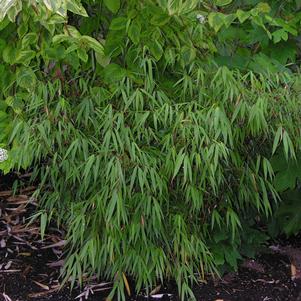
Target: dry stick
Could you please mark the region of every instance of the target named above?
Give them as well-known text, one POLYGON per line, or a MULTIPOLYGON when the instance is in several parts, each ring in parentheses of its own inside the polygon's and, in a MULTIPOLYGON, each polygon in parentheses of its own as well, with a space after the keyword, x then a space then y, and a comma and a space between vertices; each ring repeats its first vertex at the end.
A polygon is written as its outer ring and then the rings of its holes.
POLYGON ((42 297, 57 291, 59 290, 59 287, 53 289, 51 289, 47 291, 35 293, 28 294, 28 297, 31 298, 35 298, 42 297))

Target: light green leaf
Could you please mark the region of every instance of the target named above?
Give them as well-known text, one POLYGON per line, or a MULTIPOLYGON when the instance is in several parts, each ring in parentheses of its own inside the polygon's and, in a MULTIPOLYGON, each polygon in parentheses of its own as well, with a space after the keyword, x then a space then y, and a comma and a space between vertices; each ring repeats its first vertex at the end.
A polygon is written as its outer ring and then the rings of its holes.
POLYGON ((22 8, 22 4, 21 0, 0 0, 0 21, 2 21, 11 9, 12 11, 13 9, 13 14, 10 15, 11 22, 12 21, 14 21, 16 16, 21 9, 22 8))
POLYGON ((22 48, 27 48, 28 46, 33 44, 34 46, 37 43, 38 37, 36 33, 32 32, 33 33, 29 33, 24 36, 22 40, 22 48))
POLYGON ((120 5, 120 0, 104 0, 104 3, 109 10, 113 13, 117 13, 118 9, 119 11, 120 5))
POLYGON ((101 54, 97 52, 95 54, 96 61, 103 67, 106 67, 110 62, 110 57, 103 55, 105 54, 101 54))
POLYGON ((246 12, 240 9, 238 9, 236 13, 236 15, 238 19, 241 22, 239 23, 244 23, 250 16, 251 15, 250 12, 246 12))
POLYGON ((280 29, 272 33, 274 43, 277 43, 281 41, 282 40, 287 41, 288 39, 288 34, 284 29, 280 29))
POLYGON ((236 18, 237 16, 234 14, 229 14, 227 15, 223 15, 225 16, 223 22, 224 20, 224 24, 226 28, 228 28, 236 18))
POLYGON ((85 9, 81 3, 77 0, 67 0, 67 9, 75 14, 82 15, 80 16, 88 17, 88 15, 85 9))
POLYGON ((55 12, 56 12, 60 9, 63 4, 63 1, 61 0, 43 0, 44 5, 46 6, 48 10, 55 12))
POLYGON ((67 9, 75 14, 81 15, 87 17, 88 15, 85 9, 79 0, 43 0, 44 5, 46 6, 48 10, 52 11, 53 13, 61 15, 62 17, 66 17, 67 15, 67 9))
POLYGON ((71 37, 65 34, 57 34, 59 35, 55 35, 52 39, 53 43, 61 43, 65 41, 70 41, 70 42, 74 41, 73 38, 74 37, 71 37))
POLYGON ((230 4, 233 0, 215 0, 214 3, 216 6, 225 6, 230 4))
POLYGON ((84 62, 87 62, 88 60, 88 55, 85 49, 79 48, 77 50, 77 54, 80 59, 84 62))
POLYGON ((19 25, 21 26, 18 26, 17 31, 18 35, 20 39, 28 32, 28 24, 24 22, 19 25))
POLYGON ((35 57, 36 53, 35 51, 31 50, 22 50, 17 54, 15 63, 20 63, 25 65, 29 64, 31 60, 35 57))
POLYGON ((224 24, 225 15, 221 13, 216 13, 214 12, 209 14, 208 19, 209 25, 216 31, 214 32, 218 32, 224 24))
POLYGON ((271 8, 268 3, 262 2, 258 3, 258 4, 255 9, 259 12, 264 13, 269 13, 271 10, 271 8))
POLYGON ((100 54, 103 54, 104 52, 104 48, 102 44, 100 42, 93 38, 85 35, 80 38, 80 42, 83 43, 84 43, 91 48, 96 52, 100 54))
POLYGON ((80 38, 81 36, 80 32, 78 31, 76 27, 69 25, 67 25, 64 29, 65 36, 66 35, 71 36, 75 38, 80 38))

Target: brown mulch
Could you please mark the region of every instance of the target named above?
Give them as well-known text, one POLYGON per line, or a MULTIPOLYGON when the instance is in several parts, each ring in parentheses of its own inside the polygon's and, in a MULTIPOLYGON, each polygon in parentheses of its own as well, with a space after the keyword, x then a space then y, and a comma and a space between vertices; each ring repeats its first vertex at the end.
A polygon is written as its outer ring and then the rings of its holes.
MULTIPOLYGON (((40 236, 39 225, 36 221, 28 225, 29 216, 33 213, 37 205, 37 201, 31 196, 36 187, 28 186, 19 190, 15 196, 10 189, 12 180, 17 177, 9 175, 8 177, 0 177, 0 301, 39 301, 104 300, 112 284, 91 279, 87 280, 81 290, 77 287, 71 290, 68 284, 61 288, 60 270, 63 264, 64 258, 63 250, 65 243, 63 230, 49 227, 43 241, 40 236)), ((280 240, 268 248, 266 253, 260 255, 254 260, 244 260, 237 273, 229 273, 219 280, 210 280, 206 283, 200 283, 194 290, 197 300, 208 301, 287 301, 301 301, 301 234, 293 239, 287 240, 280 240)), ((152 296, 146 297, 142 293, 137 296, 131 296, 127 300, 178 300, 176 287, 172 282, 165 287, 159 286, 153 290, 152 296)))

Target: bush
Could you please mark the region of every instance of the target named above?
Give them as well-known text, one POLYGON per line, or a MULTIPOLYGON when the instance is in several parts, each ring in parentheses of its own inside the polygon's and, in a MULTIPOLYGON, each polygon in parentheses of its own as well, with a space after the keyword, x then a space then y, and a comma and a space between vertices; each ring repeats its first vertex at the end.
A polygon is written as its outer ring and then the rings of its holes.
POLYGON ((280 17, 293 11, 293 5, 277 12, 278 16, 273 15, 277 1, 270 1, 271 5, 259 3, 254 6, 239 7, 236 1, 215 1, 215 6, 199 6, 198 1, 135 1, 83 1, 87 10, 76 1, 66 1, 66 8, 70 10, 67 25, 65 8, 56 6, 56 1, 23 5, 21 13, 21 0, 3 14, 1 37, 3 53, 2 64, 7 70, 3 79, 7 81, 3 95, 8 106, 5 111, 15 118, 7 145, 11 145, 9 168, 34 168, 34 180, 38 179, 40 184, 36 194, 40 201, 40 211, 36 216, 41 217, 42 234, 47 222, 53 217, 68 228, 68 255, 65 267, 65 279, 81 280, 84 272, 115 280, 113 293, 124 299, 124 289, 129 290, 127 277, 131 276, 135 281, 137 291, 146 286, 148 292, 152 286, 169 278, 175 278, 182 298, 193 295, 190 285, 209 273, 216 274, 225 263, 236 269, 242 251, 241 241, 255 246, 263 240, 252 227, 255 218, 272 215, 272 203, 280 199, 273 183, 274 173, 269 158, 282 144, 286 158, 293 158, 300 147, 299 131, 296 125, 300 124, 298 84, 299 76, 291 73, 286 64, 295 60, 294 56, 265 59, 274 44, 289 39, 288 52, 294 52, 298 47, 293 41, 297 31, 298 17, 292 17, 286 24, 280 17), (246 34, 251 40, 242 41, 238 51, 234 37, 236 30, 246 34), (263 39, 251 39, 259 31, 267 36, 263 39), (235 64, 226 59, 234 51, 235 64), (244 63, 234 70, 239 61, 242 56, 244 63))
MULTIPOLYGON (((127 77, 112 92, 98 87, 83 87, 80 98, 67 96, 60 86, 42 85, 28 104, 26 119, 18 122, 15 127, 16 140, 21 144, 16 150, 20 159, 19 166, 36 164, 36 171, 41 177, 41 191, 39 198, 46 213, 57 218, 68 226, 69 258, 66 264, 66 276, 81 277, 83 271, 98 272, 101 276, 112 278, 117 275, 132 275, 137 281, 137 290, 143 285, 154 285, 156 280, 175 276, 181 291, 188 293, 187 283, 194 271, 199 271, 199 276, 203 277, 205 272, 215 272, 216 263, 214 255, 220 257, 220 243, 214 232, 230 233, 228 244, 230 249, 224 256, 231 254, 231 241, 238 238, 243 222, 249 218, 251 212, 271 214, 269 195, 277 201, 277 194, 272 185, 272 169, 268 159, 277 125, 282 121, 288 125, 293 123, 291 111, 283 112, 281 117, 271 113, 285 107, 288 97, 298 105, 299 103, 287 89, 282 89, 280 81, 273 87, 266 83, 266 78, 258 79, 251 72, 244 77, 237 73, 236 78, 225 68, 212 75, 200 76, 201 69, 190 75, 195 82, 199 74, 200 81, 192 91, 185 91, 184 84, 174 89, 173 97, 157 87, 153 90, 137 87, 127 77), (183 90, 190 100, 183 102, 183 90), (206 94, 198 87, 206 87, 206 94)), ((227 262, 235 267, 237 248, 233 248, 233 257, 226 257, 227 262)), ((84 82, 79 80, 78 85, 84 86, 84 82)))

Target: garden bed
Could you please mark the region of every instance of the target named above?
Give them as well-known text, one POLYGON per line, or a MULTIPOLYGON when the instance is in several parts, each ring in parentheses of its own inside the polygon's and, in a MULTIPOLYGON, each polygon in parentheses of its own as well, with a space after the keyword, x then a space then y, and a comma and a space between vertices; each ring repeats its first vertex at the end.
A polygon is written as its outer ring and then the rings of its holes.
MULTIPOLYGON (((38 224, 34 223, 27 227, 27 217, 35 210, 36 202, 31 196, 34 187, 28 187, 20 191, 18 195, 12 196, 12 191, 8 190, 9 184, 5 184, 3 178, 0 187, 0 206, 1 210, 0 227, 0 300, 11 301, 24 301, 31 300, 36 301, 51 300, 55 301, 84 300, 104 300, 112 284, 91 279, 86 281, 82 290, 77 287, 71 290, 68 284, 60 289, 59 271, 63 261, 64 231, 50 227, 43 241, 41 241, 38 224)), ((215 300, 252 300, 260 301, 277 300, 281 301, 290 300, 301 300, 300 266, 301 262, 301 236, 288 240, 282 239, 270 243, 279 248, 273 251, 267 246, 266 252, 260 255, 254 260, 247 260, 243 262, 237 273, 230 273, 218 280, 210 280, 206 283, 201 283, 193 289, 198 300, 208 301, 215 300)), ((176 286, 171 283, 166 287, 158 287, 153 290, 151 297, 144 296, 143 292, 137 296, 131 296, 128 300, 178 300, 176 286)), ((6 178, 7 183, 11 178, 6 178)))

